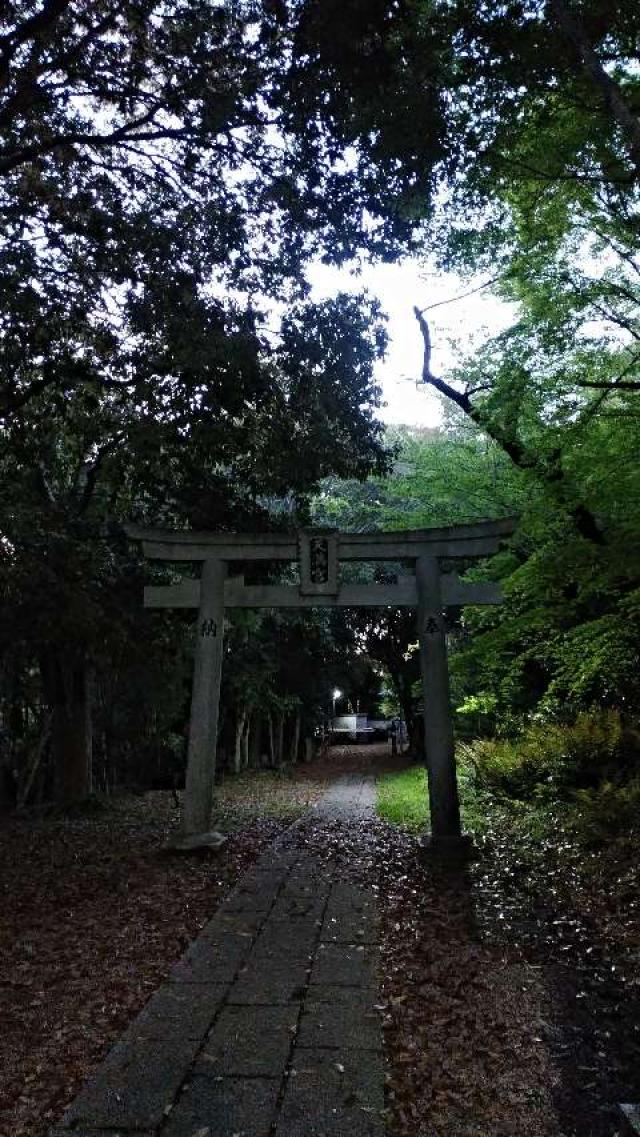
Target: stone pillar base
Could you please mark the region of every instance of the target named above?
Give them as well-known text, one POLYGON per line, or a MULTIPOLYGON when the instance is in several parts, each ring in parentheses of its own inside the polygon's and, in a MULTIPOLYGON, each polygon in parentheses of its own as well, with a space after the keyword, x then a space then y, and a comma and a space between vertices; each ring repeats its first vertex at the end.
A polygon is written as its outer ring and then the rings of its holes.
POLYGON ((429 834, 421 838, 418 844, 419 859, 432 863, 457 865, 466 863, 474 858, 475 850, 472 837, 468 835, 444 836, 434 836, 429 834))
POLYGON ((205 850, 217 851, 227 843, 228 837, 219 832, 215 831, 209 831, 201 833, 186 835, 180 834, 168 843, 167 850, 171 852, 182 852, 187 853, 205 850))

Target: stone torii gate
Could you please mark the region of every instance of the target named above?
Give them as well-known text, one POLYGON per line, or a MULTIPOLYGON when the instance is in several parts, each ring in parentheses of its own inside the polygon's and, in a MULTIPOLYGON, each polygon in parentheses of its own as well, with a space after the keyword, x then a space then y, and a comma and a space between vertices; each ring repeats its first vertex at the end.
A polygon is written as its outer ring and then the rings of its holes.
POLYGON ((184 848, 216 841, 209 831, 214 782, 225 608, 241 607, 417 607, 431 827, 430 847, 447 851, 462 843, 449 687, 444 607, 501 603, 501 593, 495 584, 462 582, 454 572, 441 571, 440 561, 479 558, 494 553, 516 525, 510 518, 451 527, 399 532, 353 533, 307 529, 294 534, 237 534, 128 528, 129 537, 142 542, 144 554, 150 559, 168 562, 202 562, 200 579, 186 578, 174 585, 145 587, 144 604, 150 608, 198 608, 198 619, 182 829, 184 848), (400 576, 394 584, 341 583, 338 568, 342 561, 370 561, 412 562, 415 575, 400 576), (254 562, 298 562, 298 585, 245 585, 243 576, 228 576, 229 563, 254 562))

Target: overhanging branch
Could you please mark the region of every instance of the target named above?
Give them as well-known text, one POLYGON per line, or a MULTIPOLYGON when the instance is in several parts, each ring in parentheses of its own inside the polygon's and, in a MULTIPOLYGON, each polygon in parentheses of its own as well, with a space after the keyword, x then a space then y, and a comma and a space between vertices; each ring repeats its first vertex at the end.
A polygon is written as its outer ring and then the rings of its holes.
POLYGON ((431 370, 432 341, 428 324, 421 310, 414 305, 414 312, 423 338, 424 348, 422 375, 422 383, 432 387, 452 402, 482 430, 499 445, 519 469, 532 473, 544 483, 560 506, 567 511, 580 535, 593 544, 604 545, 604 538, 596 517, 589 509, 580 503, 576 504, 567 491, 566 479, 562 464, 562 451, 558 448, 541 457, 523 444, 513 431, 507 431, 491 416, 484 414, 481 408, 473 404, 468 393, 459 391, 444 380, 434 376, 431 370))

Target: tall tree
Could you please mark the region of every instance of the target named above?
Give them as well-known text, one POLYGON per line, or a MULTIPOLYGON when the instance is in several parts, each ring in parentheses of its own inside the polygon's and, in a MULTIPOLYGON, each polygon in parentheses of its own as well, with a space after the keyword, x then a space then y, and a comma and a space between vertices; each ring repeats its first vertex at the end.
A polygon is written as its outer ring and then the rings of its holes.
POLYGON ((433 375, 428 311, 415 311, 425 345, 422 378, 500 444, 516 465, 540 478, 580 534, 593 543, 607 540, 600 520, 571 473, 571 449, 608 405, 622 406, 640 389, 638 305, 638 113, 640 93, 637 76, 639 18, 636 5, 581 5, 563 0, 551 0, 546 6, 513 3, 504 7, 459 3, 448 8, 452 29, 460 48, 459 75, 453 77, 451 123, 464 137, 460 163, 443 200, 440 235, 443 262, 490 274, 489 285, 517 307, 513 327, 451 376, 433 375))
MULTIPOLYGON (((371 367, 384 342, 373 307, 344 298, 313 308, 307 301, 303 265, 312 255, 338 260, 366 247, 389 254, 407 234, 407 223, 386 196, 394 160, 388 148, 377 151, 367 122, 351 123, 346 99, 337 118, 327 107, 304 60, 305 5, 188 1, 162 7, 154 0, 89 4, 82 0, 16 0, 0 15, 0 355, 1 460, 4 477, 0 531, 9 551, 1 562, 6 594, 24 619, 22 638, 40 663, 45 699, 53 708, 53 750, 60 755, 60 794, 74 797, 89 789, 91 673, 111 594, 128 559, 108 542, 122 518, 221 527, 263 523, 272 503, 290 499, 304 512, 304 496, 330 471, 359 475, 385 464, 371 367), (275 298, 282 306, 276 323, 266 310, 275 298)), ((425 108, 422 134, 436 161, 443 119, 425 108)), ((406 166, 393 172, 396 193, 412 195, 416 171, 406 166)))
MULTIPOLYGON (((126 336, 131 307, 150 291, 162 291, 169 305, 199 299, 201 290, 231 286, 256 303, 261 294, 288 299, 305 289, 300 266, 313 254, 337 261, 366 248, 390 255, 409 232, 404 202, 427 193, 443 146, 443 123, 437 82, 429 82, 430 98, 411 107, 411 137, 421 140, 421 153, 396 162, 395 133, 409 98, 409 83, 400 86, 401 58, 389 32, 381 49, 372 40, 366 69, 350 45, 350 32, 374 36, 384 5, 370 11, 358 0, 324 11, 319 24, 316 5, 188 0, 164 7, 155 0, 43 1, 39 9, 27 0, 13 1, 0 15, 0 290, 3 312, 3 369, 0 381, 0 418, 16 411, 35 394, 52 387, 69 394, 84 382, 83 362, 86 342, 115 347, 126 336), (354 117, 351 93, 365 84, 365 100, 354 117), (175 270, 168 293, 162 275, 167 263, 175 270), (322 51, 312 49, 313 28, 322 32, 322 51), (385 98, 394 89, 394 99, 385 113, 385 98)), ((135 377, 116 359, 96 377, 104 388, 135 393, 135 377)), ((427 47, 432 73, 438 68, 433 40, 412 51, 417 61, 427 47)))

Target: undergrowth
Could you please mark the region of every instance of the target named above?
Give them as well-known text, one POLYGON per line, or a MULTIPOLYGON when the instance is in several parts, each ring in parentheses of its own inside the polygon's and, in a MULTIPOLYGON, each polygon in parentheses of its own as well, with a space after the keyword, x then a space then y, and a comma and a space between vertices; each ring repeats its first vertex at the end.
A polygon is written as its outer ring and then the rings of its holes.
MULTIPOLYGON (((580 715, 574 724, 539 723, 531 725, 517 739, 483 739, 458 744, 457 752, 458 776, 463 827, 476 835, 484 835, 500 815, 500 825, 533 840, 563 832, 583 846, 595 848, 617 840, 636 839, 640 830, 640 737, 637 732, 624 727, 616 711, 600 711, 580 715)), ((414 833, 428 829, 428 798, 424 766, 417 765, 400 772, 385 775, 378 781, 377 806, 379 816, 414 833)))

